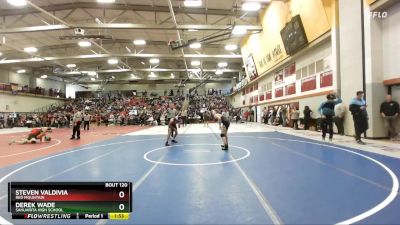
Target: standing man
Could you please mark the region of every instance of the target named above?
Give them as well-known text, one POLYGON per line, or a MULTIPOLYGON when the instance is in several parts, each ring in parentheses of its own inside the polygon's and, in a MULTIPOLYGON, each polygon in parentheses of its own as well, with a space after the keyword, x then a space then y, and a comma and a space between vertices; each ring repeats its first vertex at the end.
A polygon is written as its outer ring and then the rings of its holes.
POLYGON ((322 133, 322 139, 325 141, 327 131, 329 130, 329 141, 332 141, 333 135, 333 118, 335 115, 335 106, 343 101, 339 98, 336 100, 336 95, 334 94, 328 94, 326 98, 327 98, 327 101, 323 102, 318 109, 322 117, 321 123, 322 133))
POLYGON ((266 107, 265 106, 262 112, 262 116, 263 122, 265 124, 267 124, 268 118, 268 111, 266 107))
POLYGON ((365 101, 363 98, 364 94, 363 91, 357 91, 356 96, 356 97, 351 100, 349 108, 353 116, 354 125, 355 129, 355 137, 358 144, 365 145, 366 143, 361 140, 361 134, 368 130, 368 115, 366 109, 367 106, 365 101))
POLYGON ((168 123, 171 119, 175 117, 176 115, 175 116, 176 112, 175 109, 171 106, 169 106, 167 110, 167 118, 166 122, 168 123))
POLYGON ((282 123, 282 127, 286 127, 287 125, 287 107, 284 105, 283 105, 280 112, 281 112, 282 123))
POLYGON ((255 113, 252 107, 250 110, 250 122, 254 122, 255 121, 254 118, 255 117, 254 113, 255 113))
POLYGON ((71 138, 70 138, 71 140, 75 139, 75 135, 78 140, 80 139, 80 127, 82 120, 82 113, 77 109, 75 109, 74 112, 73 119, 72 124, 73 122, 73 133, 71 138))
POLYGON ((272 107, 271 120, 271 125, 273 125, 275 121, 276 115, 277 117, 277 111, 278 113, 277 108, 278 107, 274 106, 272 107))
POLYGON ((335 107, 335 114, 334 121, 336 126, 338 130, 338 134, 342 136, 344 135, 344 118, 346 114, 346 107, 344 103, 343 102, 338 104, 335 107))
POLYGON ((173 138, 171 142, 173 143, 177 143, 177 141, 175 139, 178 134, 177 123, 178 119, 177 117, 173 117, 173 118, 169 120, 168 125, 168 134, 167 139, 165 145, 166 146, 170 146, 169 141, 170 137, 172 137, 173 138))
POLYGON ((395 141, 397 134, 396 128, 397 120, 399 113, 399 104, 395 101, 392 100, 392 96, 387 94, 385 102, 382 103, 380 107, 380 112, 382 117, 383 117, 385 124, 389 131, 389 136, 391 141, 395 141))
POLYGON ((187 109, 184 109, 181 111, 182 125, 184 128, 187 124, 187 119, 188 113, 187 109))
POLYGON ((209 120, 211 119, 210 113, 207 108, 203 113, 203 121, 204 127, 208 127, 209 125, 209 120))
POLYGON ((300 115, 300 111, 298 110, 296 106, 292 106, 291 119, 293 123, 293 129, 298 130, 298 123, 300 115))
POLYGON ((221 134, 222 135, 220 135, 223 142, 223 145, 221 145, 223 151, 224 150, 228 150, 228 138, 227 134, 230 123, 229 118, 225 117, 218 113, 214 110, 211 111, 212 116, 220 122, 221 122, 222 126, 220 126, 221 134))
POLYGON ((88 131, 89 129, 90 122, 91 118, 91 115, 88 113, 86 111, 83 117, 84 123, 84 130, 86 130, 86 127, 88 131))

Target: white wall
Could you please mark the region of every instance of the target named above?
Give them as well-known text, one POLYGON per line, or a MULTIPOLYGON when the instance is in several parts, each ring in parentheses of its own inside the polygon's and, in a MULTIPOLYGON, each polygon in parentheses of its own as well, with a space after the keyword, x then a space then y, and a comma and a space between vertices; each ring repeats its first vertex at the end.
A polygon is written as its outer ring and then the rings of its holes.
MULTIPOLYGON (((263 107, 269 105, 275 105, 284 104, 290 102, 299 102, 301 108, 305 108, 301 106, 307 105, 311 108, 318 108, 322 101, 326 100, 325 95, 321 97, 320 96, 314 97, 307 97, 300 99, 295 100, 291 100, 292 98, 302 96, 300 95, 305 95, 328 91, 333 89, 333 87, 322 88, 324 89, 319 88, 319 83, 320 77, 317 72, 316 81, 317 85, 317 89, 310 91, 301 93, 301 80, 296 80, 296 94, 282 97, 277 99, 273 99, 268 101, 259 102, 263 107)), ((330 64, 330 60, 332 55, 331 41, 325 40, 323 43, 300 56, 296 57, 295 62, 296 66, 296 70, 322 59, 327 59, 327 63, 330 64)), ((258 91, 254 91, 250 93, 245 96, 242 95, 242 90, 238 93, 230 98, 231 104, 235 107, 243 107, 242 101, 246 98, 246 105, 250 104, 249 103, 249 98, 253 96, 258 96, 266 93, 261 90, 262 86, 273 81, 276 71, 283 69, 282 67, 266 75, 258 81, 258 91)), ((291 64, 291 62, 283 65, 283 66, 287 66, 291 64)), ((326 68, 327 71, 333 68, 326 68)), ((274 97, 274 90, 272 94, 274 97)), ((335 76, 332 78, 335 79, 335 76)))
MULTIPOLYGON (((67 97, 75 98, 75 91, 97 91, 101 90, 105 91, 128 90, 136 90, 139 92, 147 91, 149 94, 153 92, 163 96, 165 89, 169 93, 170 90, 173 89, 175 94, 179 87, 175 87, 174 84, 111 84, 103 85, 93 84, 87 85, 90 89, 86 89, 78 85, 73 85, 67 84, 66 93, 67 97)), ((204 95, 208 89, 213 88, 219 90, 219 89, 223 90, 228 91, 232 86, 231 82, 221 83, 207 83, 203 85, 197 90, 200 95, 204 95)), ((191 83, 186 85, 183 89, 184 93, 188 93, 189 89, 198 85, 191 83)))
POLYGON ((66 98, 75 98, 75 93, 78 91, 86 91, 88 90, 82 87, 82 86, 71 84, 66 84, 66 98))
POLYGON ((36 80, 36 86, 43 88, 45 88, 47 90, 51 88, 56 89, 61 89, 65 94, 66 86, 65 82, 48 79, 44 79, 38 78, 36 80))
POLYGON ((51 104, 56 104, 61 103, 64 101, 62 100, 54 99, 39 97, 24 96, 20 95, 15 95, 4 93, 0 93, 0 112, 31 112, 36 110, 42 107, 47 106, 51 104))
POLYGON ((387 136, 387 132, 383 124, 383 120, 380 115, 380 105, 384 99, 387 93, 387 89, 383 83, 384 78, 383 71, 383 46, 387 45, 382 39, 382 31, 381 26, 382 19, 369 16, 370 12, 369 7, 365 7, 364 12, 365 17, 364 21, 365 35, 365 65, 366 87, 366 97, 368 106, 367 110, 369 117, 369 128, 367 135, 371 137, 383 137, 387 136))
POLYGON ((18 74, 12 71, 1 69, 0 70, 0 82, 3 83, 16 83, 21 85, 21 86, 25 85, 29 85, 29 75, 23 74, 18 74))
POLYGON ((30 73, 24 74, 19 74, 13 71, 4 69, 0 69, 0 82, 3 83, 15 83, 20 85, 18 86, 30 85, 30 78, 35 80, 34 84, 37 85, 35 86, 31 86, 31 88, 35 88, 37 86, 45 89, 47 90, 51 88, 56 89, 61 89, 63 93, 64 91, 65 93, 65 82, 49 79, 34 78, 30 73))
POLYGON ((397 3, 388 10, 388 17, 380 20, 381 22, 382 47, 383 65, 383 71, 384 79, 400 78, 400 65, 399 61, 400 57, 400 2, 397 3))
MULTIPOLYGON (((358 90, 363 90, 362 52, 361 19, 361 2, 357 0, 353 1, 343 0, 339 0, 339 14, 340 46, 340 69, 341 79, 340 83, 341 89, 341 96, 344 102, 348 103, 355 95, 358 90)), ((351 119, 345 119, 345 131, 348 136, 354 134, 354 126, 351 119)), ((349 111, 345 118, 352 118, 349 111)))

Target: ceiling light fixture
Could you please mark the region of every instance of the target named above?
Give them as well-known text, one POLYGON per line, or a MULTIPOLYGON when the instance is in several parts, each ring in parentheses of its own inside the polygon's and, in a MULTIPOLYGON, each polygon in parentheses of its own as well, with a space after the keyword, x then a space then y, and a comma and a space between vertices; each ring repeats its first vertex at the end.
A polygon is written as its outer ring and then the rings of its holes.
POLYGON ((97 0, 97 2, 102 3, 113 3, 116 1, 114 0, 97 0))
POLYGON ((241 35, 246 34, 247 30, 246 28, 239 26, 235 26, 232 31, 232 34, 237 35, 241 35))
POLYGON ((191 61, 191 65, 194 66, 200 66, 201 64, 201 62, 196 60, 197 61, 191 61))
POLYGON ((76 64, 67 64, 66 67, 71 68, 75 68, 76 66, 76 64))
POLYGON ((81 47, 90 47, 91 46, 91 42, 87 41, 82 41, 78 42, 78 45, 81 47))
POLYGON ((152 71, 148 77, 151 78, 155 78, 158 76, 153 72, 152 71))
POLYGON ((119 64, 118 63, 118 59, 114 58, 110 58, 112 59, 108 59, 108 64, 113 65, 119 64))
POLYGON ((227 67, 228 65, 228 63, 226 62, 219 62, 218 65, 218 67, 227 67))
POLYGON ((18 74, 26 73, 26 70, 24 69, 20 69, 18 70, 17 71, 18 74))
POLYGON ((38 51, 39 50, 35 47, 28 47, 24 48, 24 51, 29 53, 33 53, 38 51))
POLYGON ((188 29, 188 32, 197 32, 199 30, 195 29, 188 29))
POLYGON ((0 56, 4 55, 2 54, 4 53, 0 52, 0 56))
POLYGON ((152 64, 158 64, 160 62, 158 58, 152 58, 148 61, 152 64))
POLYGON ((225 44, 225 49, 228 51, 233 51, 237 49, 239 47, 237 45, 233 44, 227 44, 226 46, 225 44))
POLYGON ((193 49, 197 49, 201 48, 202 44, 201 46, 201 43, 195 42, 197 43, 193 43, 188 46, 193 49))
POLYGON ((261 4, 258 2, 246 2, 242 4, 242 10, 245 11, 257 11, 261 8, 261 4))
POLYGON ((89 71, 88 74, 90 76, 96 76, 97 74, 97 72, 95 71, 89 71))
POLYGON ((201 71, 201 69, 194 69, 190 71, 195 74, 199 74, 201 71))
POLYGON ((49 76, 46 75, 43 75, 39 78, 45 79, 49 76))
POLYGON ((215 74, 218 75, 222 75, 223 74, 223 70, 216 70, 215 74))
POLYGON ((142 39, 138 39, 133 41, 134 45, 146 45, 146 41, 142 39))
POLYGON ((8 3, 14 6, 23 6, 27 5, 27 1, 25 0, 7 0, 8 3))
POLYGON ((202 1, 200 0, 185 0, 184 3, 185 6, 188 7, 200 7, 202 5, 202 1))

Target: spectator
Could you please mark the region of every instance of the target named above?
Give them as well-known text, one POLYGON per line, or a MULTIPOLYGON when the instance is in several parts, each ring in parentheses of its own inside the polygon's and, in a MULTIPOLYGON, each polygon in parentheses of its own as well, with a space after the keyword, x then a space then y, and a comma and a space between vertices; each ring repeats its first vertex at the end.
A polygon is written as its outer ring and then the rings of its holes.
POLYGON ((79 110, 75 109, 74 111, 73 122, 73 131, 72 135, 71 140, 76 138, 79 139, 80 139, 80 127, 82 120, 82 114, 79 110))
POLYGON ((83 117, 84 123, 84 130, 86 130, 86 127, 88 131, 89 129, 90 122, 91 118, 91 115, 86 112, 85 113, 83 117))
POLYGON ((392 100, 392 96, 387 94, 385 102, 382 103, 380 107, 380 111, 381 115, 384 119, 385 125, 388 129, 389 133, 389 137, 391 141, 395 141, 397 136, 397 131, 396 129, 397 121, 399 113, 399 104, 395 101, 392 100))
POLYGON ((293 128, 296 130, 298 130, 298 122, 300 113, 295 105, 294 107, 293 105, 291 115, 291 119, 293 124, 293 128))
POLYGON ((262 115, 263 123, 266 124, 268 123, 268 115, 269 113, 266 107, 265 106, 262 112, 262 115))
POLYGON ((236 112, 236 125, 239 121, 240 123, 241 117, 241 109, 238 109, 236 112))
POLYGON ((0 129, 4 128, 5 126, 4 122, 5 122, 4 118, 4 114, 2 113, 0 113, 0 129))
POLYGON ((344 135, 344 118, 346 114, 346 107, 344 103, 343 102, 338 104, 335 107, 335 114, 334 121, 336 126, 338 130, 338 134, 340 135, 344 135))
POLYGON ((365 100, 363 99, 364 93, 363 91, 357 91, 356 96, 356 97, 351 100, 349 108, 353 116, 354 125, 355 131, 355 135, 356 141, 358 144, 365 145, 365 144, 366 143, 361 140, 361 134, 367 131, 368 129, 368 115, 366 109, 367 106, 365 100))
POLYGON ((277 111, 278 113, 277 108, 276 106, 272 108, 271 119, 271 124, 273 124, 275 120, 276 116, 277 118, 277 111))
POLYGON ((281 111, 282 126, 282 127, 286 127, 287 125, 287 110, 286 106, 282 106, 281 110, 280 113, 281 111))
POLYGON ((188 111, 185 109, 181 111, 182 126, 185 127, 187 123, 187 119, 188 111))
POLYGON ((342 102, 341 98, 337 98, 335 94, 328 94, 326 98, 327 98, 327 101, 323 102, 318 109, 319 113, 320 113, 322 118, 321 123, 322 135, 322 139, 325 140, 326 136, 326 134, 329 130, 329 141, 332 141, 333 135, 333 117, 335 116, 335 112, 334 110, 336 105, 342 102))
POLYGON ((254 122, 255 120, 254 121, 255 114, 255 112, 252 107, 250 110, 250 122, 254 122))
POLYGON ((304 130, 309 130, 309 128, 311 120, 311 116, 312 110, 308 107, 310 106, 305 106, 303 113, 304 115, 304 130))

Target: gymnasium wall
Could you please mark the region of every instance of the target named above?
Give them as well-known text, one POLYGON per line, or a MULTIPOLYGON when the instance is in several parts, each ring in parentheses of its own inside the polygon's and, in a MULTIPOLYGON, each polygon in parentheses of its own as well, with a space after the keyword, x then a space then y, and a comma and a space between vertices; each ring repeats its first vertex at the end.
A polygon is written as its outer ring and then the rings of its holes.
MULTIPOLYGON (((176 84, 106 84, 108 85, 91 84, 87 85, 88 89, 82 87, 77 85, 72 85, 68 84, 66 92, 67 97, 75 98, 75 91, 97 91, 101 90, 106 91, 129 90, 135 90, 139 92, 147 91, 150 95, 153 91, 159 95, 163 95, 165 90, 169 93, 170 90, 173 89, 175 94, 178 89, 178 87, 173 86, 176 84)), ((207 83, 198 88, 198 94, 204 95, 208 89, 212 88, 218 90, 229 91, 232 86, 230 81, 220 83, 207 83)), ((196 83, 189 83, 182 89, 187 93, 189 89, 196 86, 196 83)))
POLYGON ((46 79, 36 78, 36 86, 47 89, 51 88, 56 89, 61 89, 65 94, 66 87, 66 83, 64 82, 59 81, 50 79, 48 78, 46 79))
POLYGON ((52 104, 60 104, 64 101, 58 99, 42 97, 36 97, 26 96, 16 95, 5 93, 0 93, 0 112, 31 112, 36 111, 42 108, 43 107, 48 106, 52 104))
POLYGON ((63 93, 64 91, 65 93, 65 82, 60 81, 51 79, 51 78, 46 79, 36 78, 38 77, 31 75, 29 71, 25 74, 19 74, 11 70, 1 69, 0 70, 0 83, 15 83, 20 85, 21 86, 27 85, 33 88, 37 87, 36 86, 47 89, 53 88, 54 89, 61 89, 63 93))
POLYGON ((268 100, 260 101, 256 104, 249 104, 249 98, 253 97, 255 98, 264 95, 268 92, 273 90, 274 74, 278 71, 282 70, 285 66, 295 63, 296 69, 297 70, 307 67, 320 60, 324 61, 324 66, 323 71, 332 71, 331 55, 332 49, 330 39, 328 38, 324 40, 317 46, 285 63, 281 66, 257 80, 258 86, 258 90, 243 96, 242 91, 237 94, 232 96, 230 100, 234 107, 246 107, 258 105, 262 108, 274 105, 286 104, 294 101, 299 103, 299 108, 302 109, 307 105, 315 112, 321 103, 327 99, 325 97, 328 92, 334 90, 334 86, 320 88, 320 72, 308 74, 300 78, 294 77, 296 84, 296 94, 268 100), (315 75, 316 79, 315 81, 317 89, 304 92, 301 92, 301 79, 306 79, 309 77, 315 75), (243 100, 247 103, 243 106, 243 100))
MULTIPOLYGON (((257 83, 258 90, 245 95, 241 91, 231 97, 232 104, 237 107, 245 107, 252 105, 249 100, 252 98, 258 98, 270 90, 273 96, 271 100, 258 101, 256 104, 268 105, 270 103, 284 102, 286 98, 290 99, 302 96, 307 97, 311 94, 316 95, 320 92, 323 94, 327 91, 336 89, 336 66, 332 59, 332 42, 330 36, 330 31, 334 23, 334 15, 335 0, 291 0, 289 1, 272 1, 263 12, 259 15, 263 31, 259 34, 253 34, 244 39, 241 44, 241 49, 244 61, 252 54, 256 66, 259 78, 254 81, 250 82, 250 86, 257 83), (301 92, 301 80, 305 76, 296 76, 289 79, 296 83, 296 91, 295 95, 274 98, 274 77, 277 72, 292 63, 296 63, 296 70, 306 67, 310 64, 322 59, 329 68, 324 68, 324 71, 333 71, 333 85, 325 88, 317 88, 314 90, 306 92, 301 92), (292 56, 287 55, 281 38, 280 31, 291 18, 291 17, 300 14, 307 38, 310 44, 307 48, 292 56), (265 60, 267 54, 272 56, 269 60, 265 60), (282 51, 275 51, 279 49, 282 51)), ((315 73, 316 79, 316 83, 319 84, 320 73, 315 73)), ((319 105, 320 102, 311 102, 311 105, 319 105)))
POLYGON ((399 2, 387 10, 388 17, 384 19, 378 20, 381 25, 380 32, 381 30, 382 39, 381 43, 382 49, 382 58, 383 66, 382 64, 383 74, 384 80, 395 79, 400 79, 400 62, 399 64, 400 54, 400 2, 399 2))
POLYGON ((251 55, 253 56, 256 66, 259 75, 263 75, 271 68, 288 57, 285 50, 280 33, 280 31, 291 18, 293 16, 300 15, 302 20, 306 35, 309 42, 311 42, 330 30, 332 26, 332 16, 333 18, 332 3, 335 0, 292 0, 288 1, 272 1, 266 9, 259 16, 263 29, 262 33, 250 35, 242 41, 241 46, 242 53, 244 61, 251 55), (282 50, 271 57, 271 60, 264 63, 260 63, 267 54, 272 54, 276 48, 282 50))
POLYGON ((29 85, 29 75, 24 74, 20 74, 8 70, 0 69, 0 83, 15 83, 19 84, 23 86, 25 85, 29 85))

